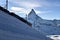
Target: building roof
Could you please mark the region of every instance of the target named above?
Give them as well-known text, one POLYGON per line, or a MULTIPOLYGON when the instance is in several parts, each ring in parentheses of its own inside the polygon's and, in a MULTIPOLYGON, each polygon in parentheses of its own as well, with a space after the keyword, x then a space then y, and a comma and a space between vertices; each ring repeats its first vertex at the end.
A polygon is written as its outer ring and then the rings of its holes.
POLYGON ((32 24, 26 20, 19 16, 14 13, 10 12, 6 9, 4 9, 4 8, 0 6, 0 10, 6 12, 6 14, 8 14, 16 18, 29 25, 30 26, 32 26, 32 24))

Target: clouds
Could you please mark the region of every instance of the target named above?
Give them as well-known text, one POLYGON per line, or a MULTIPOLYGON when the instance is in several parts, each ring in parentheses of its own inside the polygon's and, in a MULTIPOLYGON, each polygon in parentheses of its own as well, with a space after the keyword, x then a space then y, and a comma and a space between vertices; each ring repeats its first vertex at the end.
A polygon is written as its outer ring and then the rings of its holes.
MULTIPOLYGON (((13 4, 17 6, 12 6, 10 9, 15 12, 24 13, 28 14, 31 10, 32 9, 36 8, 37 7, 41 7, 43 5, 40 5, 37 1, 31 0, 30 1, 28 0, 24 1, 26 0, 14 0, 16 1, 12 0, 9 0, 10 2, 15 1, 12 3, 15 3, 13 4), (19 6, 18 7, 18 5, 19 5, 19 6)), ((37 13, 38 13, 38 12, 37 11, 37 13)))
POLYGON ((34 11, 38 14, 42 14, 52 12, 50 11, 40 11, 36 10, 34 11))
MULTIPOLYGON (((12 8, 11 6, 11 10, 17 12, 21 13, 25 13, 28 14, 31 10, 31 9, 37 8, 38 7, 42 7, 42 6, 39 1, 34 0, 36 1, 32 0, 29 1, 29 0, 24 1, 20 0, 16 0, 16 1, 13 0, 14 2, 16 4, 20 6, 21 7, 16 6, 18 7, 13 6, 12 8)), ((41 13, 39 14, 44 13, 44 11, 37 10, 35 9, 35 11, 38 15, 38 13, 41 13)), ((12 0, 9 1, 12 2, 12 0)), ((45 13, 46 13, 47 12, 45 12, 45 13)))
MULTIPOLYGON (((19 7, 11 7, 11 10, 9 11, 14 12, 23 13, 28 14, 31 10, 32 9, 27 9, 19 7)), ((43 11, 35 10, 36 14, 48 13, 51 11, 43 11)))
POLYGON ((31 10, 32 9, 36 9, 35 10, 38 15, 38 13, 42 14, 40 13, 49 13, 51 11, 41 11, 37 9, 34 8, 36 8, 41 7, 39 8, 44 7, 45 9, 45 6, 48 10, 48 7, 59 6, 60 6, 60 4, 56 2, 57 3, 46 0, 37 0, 39 1, 35 0, 8 0, 11 2, 13 1, 14 5, 15 5, 17 6, 12 6, 10 9, 13 11, 21 13, 24 13, 28 14, 31 10))
MULTIPOLYGON (((25 0, 27 1, 19 0, 14 0, 16 1, 13 0, 14 2, 14 4, 17 4, 22 7, 26 8, 30 8, 31 9, 37 7, 41 7, 41 5, 36 1, 35 3, 33 0, 33 2, 30 0, 31 1, 25 0)), ((12 0, 10 1, 11 3, 12 1, 12 0)))
MULTIPOLYGON (((11 12, 15 12, 24 13, 28 14, 31 10, 30 8, 30 10, 28 9, 26 10, 25 8, 17 7, 11 7, 11 12)), ((34 11, 37 13, 43 13, 37 10, 34 11)))
POLYGON ((23 6, 27 8, 32 8, 39 7, 42 6, 37 3, 27 2, 20 2, 21 6, 23 6))
MULTIPOLYGON (((34 9, 37 14, 41 14, 43 18, 44 17, 45 17, 45 14, 51 17, 52 15, 53 17, 53 13, 54 15, 57 14, 57 16, 60 12, 60 0, 8 0, 9 2, 8 6, 10 6, 8 8, 9 10, 14 12, 19 15, 20 14, 24 13, 22 14, 27 14, 32 10, 30 9, 34 9), (42 15, 43 13, 44 15, 42 15), (49 15, 50 13, 51 15, 49 15)), ((4 7, 5 5, 5 0, 0 0, 0 5, 4 7)), ((54 16, 55 18, 59 18, 60 16, 59 14, 59 17, 54 16)))
POLYGON ((11 7, 11 11, 21 13, 26 13, 26 14, 30 11, 25 9, 26 8, 16 7, 11 7))
POLYGON ((41 1, 41 5, 48 7, 60 6, 60 0, 46 0, 42 2, 41 1))
POLYGON ((49 7, 60 6, 60 2, 58 2, 51 0, 52 1, 48 0, 37 0, 39 1, 35 0, 9 0, 9 1, 14 3, 14 5, 21 7, 23 7, 29 9, 40 7, 49 7))

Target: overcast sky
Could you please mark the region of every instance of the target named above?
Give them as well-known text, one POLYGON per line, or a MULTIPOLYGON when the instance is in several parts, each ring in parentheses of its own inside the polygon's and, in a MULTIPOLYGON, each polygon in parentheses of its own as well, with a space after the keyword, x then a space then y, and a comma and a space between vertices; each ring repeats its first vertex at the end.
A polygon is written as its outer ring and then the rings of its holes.
MULTIPOLYGON (((37 15, 38 15, 44 19, 60 19, 60 0, 8 0, 9 1, 8 8, 9 10, 14 12, 19 15, 23 17, 25 17, 25 15, 29 13, 31 10, 32 9, 34 9, 37 15)), ((0 0, 0 6, 6 7, 5 6, 6 3, 5 2, 6 0, 0 0)))

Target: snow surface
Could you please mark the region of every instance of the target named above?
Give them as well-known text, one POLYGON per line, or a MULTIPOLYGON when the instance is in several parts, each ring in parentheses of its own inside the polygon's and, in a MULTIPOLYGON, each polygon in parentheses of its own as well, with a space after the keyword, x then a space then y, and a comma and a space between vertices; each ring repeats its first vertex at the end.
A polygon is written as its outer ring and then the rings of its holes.
POLYGON ((47 37, 49 37, 54 40, 60 40, 60 35, 47 35, 47 37))
POLYGON ((52 39, 48 38, 43 34, 39 32, 32 28, 28 25, 14 17, 8 14, 5 14, 7 13, 0 10, 0 40, 50 40, 52 39))

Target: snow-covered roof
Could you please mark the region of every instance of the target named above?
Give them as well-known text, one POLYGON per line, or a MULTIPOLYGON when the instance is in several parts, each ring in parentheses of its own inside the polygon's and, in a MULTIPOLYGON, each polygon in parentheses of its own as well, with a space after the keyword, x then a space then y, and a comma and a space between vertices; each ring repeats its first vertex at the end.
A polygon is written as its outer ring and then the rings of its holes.
POLYGON ((26 20, 19 16, 14 13, 10 12, 6 9, 4 9, 4 8, 0 6, 0 10, 1 10, 12 16, 16 18, 29 25, 30 26, 31 26, 33 25, 26 20))

